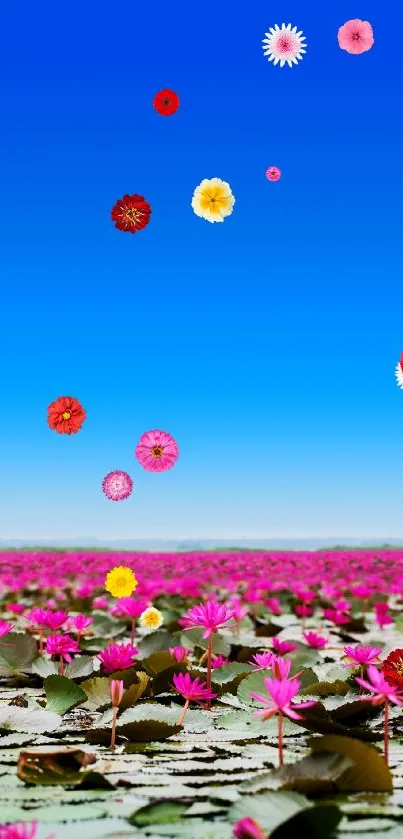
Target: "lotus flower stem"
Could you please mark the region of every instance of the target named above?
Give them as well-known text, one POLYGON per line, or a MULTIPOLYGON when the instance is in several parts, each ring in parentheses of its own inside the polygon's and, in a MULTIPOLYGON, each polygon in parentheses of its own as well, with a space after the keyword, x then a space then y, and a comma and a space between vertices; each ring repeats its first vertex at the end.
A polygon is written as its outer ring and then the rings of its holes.
POLYGON ((60 656, 59 669, 59 675, 62 676, 64 675, 65 665, 65 664, 64 660, 62 656, 60 656))
MULTIPOLYGON (((362 664, 360 667, 360 678, 363 679, 364 675, 364 667, 362 664)), ((361 695, 363 691, 363 689, 361 685, 359 687, 359 695, 361 695)))
MULTIPOLYGON (((212 681, 212 665, 213 643, 213 634, 211 633, 208 640, 207 661, 207 688, 211 693, 212 681)), ((211 710, 211 699, 208 699, 207 704, 207 710, 211 710)))
POLYGON ((40 656, 43 656, 43 629, 39 629, 39 652, 40 656))
POLYGON ((131 635, 130 642, 132 646, 134 645, 135 633, 135 618, 132 618, 131 621, 131 635))
POLYGON ((388 766, 389 750, 389 704, 388 700, 385 700, 384 711, 384 756, 387 767, 388 766))
POLYGON ((279 762, 279 766, 282 767, 283 765, 283 713, 279 710, 278 717, 278 742, 279 762))
POLYGON ((112 727, 111 736, 110 751, 113 752, 115 751, 116 732, 117 714, 118 709, 117 707, 113 707, 112 712, 113 710, 112 717, 112 727))
POLYGON ((183 725, 186 714, 189 707, 190 701, 191 700, 186 700, 185 704, 183 708, 179 717, 177 725, 183 725))

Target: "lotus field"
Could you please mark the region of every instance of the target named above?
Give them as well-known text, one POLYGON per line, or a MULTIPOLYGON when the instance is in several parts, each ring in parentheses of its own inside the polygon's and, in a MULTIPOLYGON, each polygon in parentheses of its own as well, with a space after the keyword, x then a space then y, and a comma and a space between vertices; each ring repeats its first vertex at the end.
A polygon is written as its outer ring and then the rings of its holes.
POLYGON ((0 553, 0 839, 103 839, 115 837, 206 839, 284 839, 295 837, 323 839, 398 839, 403 833, 403 551, 350 551, 310 553, 219 552, 167 554, 14 552, 0 553))

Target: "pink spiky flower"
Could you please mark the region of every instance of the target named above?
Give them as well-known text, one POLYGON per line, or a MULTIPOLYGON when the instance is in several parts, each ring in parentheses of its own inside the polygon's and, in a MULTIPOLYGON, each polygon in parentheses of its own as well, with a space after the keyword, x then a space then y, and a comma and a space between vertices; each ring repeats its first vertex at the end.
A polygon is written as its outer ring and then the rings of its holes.
POLYGON ((270 652, 266 652, 262 653, 257 653, 253 655, 252 660, 248 663, 255 668, 253 672, 270 669, 273 661, 276 657, 274 653, 270 652))
POLYGON ((69 627, 70 631, 74 631, 76 633, 80 636, 85 633, 88 628, 93 625, 93 618, 82 614, 78 614, 77 616, 69 618, 69 627))
POLYGON ((274 678, 275 679, 265 678, 264 681, 268 696, 250 692, 251 697, 264 705, 263 709, 254 712, 254 716, 260 717, 265 721, 278 714, 279 718, 278 723, 279 727, 278 731, 279 747, 279 763, 281 767, 283 763, 283 736, 282 732, 283 718, 285 715, 291 719, 300 720, 304 718, 296 711, 314 706, 317 701, 311 701, 300 703, 297 705, 291 705, 292 700, 298 693, 301 687, 301 682, 296 679, 291 680, 274 678))
POLYGON ((248 817, 241 819, 233 826, 233 836, 237 839, 268 839, 267 835, 263 831, 255 820, 248 817))
POLYGON ((194 701, 198 703, 205 701, 209 702, 218 695, 213 693, 212 693, 205 682, 201 682, 198 677, 192 680, 188 672, 185 674, 177 674, 173 676, 173 685, 178 692, 185 698, 185 704, 178 721, 178 725, 182 725, 187 711, 189 707, 190 702, 194 701))
POLYGON ((386 764, 388 764, 389 726, 389 703, 399 706, 403 706, 403 694, 399 693, 397 688, 388 683, 381 672, 373 665, 369 665, 367 671, 368 680, 356 677, 357 683, 372 694, 372 696, 361 696, 362 700, 367 701, 376 706, 384 705, 384 755, 386 764))
POLYGON ((68 613, 60 610, 54 612, 48 611, 45 613, 44 620, 44 626, 50 630, 55 631, 59 629, 65 625, 69 619, 68 613))
MULTIPOLYGON (((233 609, 224 604, 213 601, 208 601, 205 603, 191 608, 179 623, 184 627, 184 631, 187 631, 200 628, 204 628, 203 639, 208 639, 207 660, 207 687, 210 692, 212 683, 211 677, 212 671, 213 639, 213 633, 226 626, 230 629, 229 621, 234 618, 234 614, 233 609)), ((210 703, 208 700, 208 708, 210 708, 210 703)))
MULTIPOLYGON (((3 620, 0 620, 0 638, 4 637, 12 631, 12 624, 3 620)), ((2 646, 9 646, 6 644, 2 644, 2 646)))
POLYGON ((397 384, 399 388, 403 389, 403 351, 401 354, 400 360, 397 365, 395 369, 395 373, 397 381, 397 384))
POLYGON ((118 670, 129 669, 133 666, 135 656, 138 655, 138 650, 129 643, 127 644, 117 644, 111 643, 97 656, 101 663, 105 674, 108 675, 118 670))
POLYGON ((307 644, 313 649, 320 649, 325 647, 328 642, 326 638, 317 633, 313 631, 305 632, 304 631, 303 636, 307 644))
POLYGON ((386 626, 392 624, 393 620, 389 612, 389 608, 388 603, 384 602, 379 602, 375 604, 374 608, 377 622, 379 627, 382 629, 386 626))
POLYGON ((264 604, 271 614, 276 615, 281 615, 282 611, 281 604, 279 598, 271 597, 266 600, 264 604))
MULTIPOLYGON (((29 823, 26 822, 22 823, 16 823, 8 825, 0 825, 0 839, 36 839, 38 826, 37 822, 35 821, 29 823)), ((54 834, 47 836, 47 839, 55 839, 54 834)))
POLYGON ((120 470, 116 470, 107 474, 102 481, 102 489, 107 498, 115 502, 125 500, 131 495, 133 488, 133 480, 127 472, 120 470))
POLYGON ((213 670, 221 667, 229 663, 229 659, 221 655, 217 655, 216 657, 212 659, 211 665, 213 670))
POLYGON ((177 663, 181 663, 187 658, 191 651, 190 649, 179 646, 174 647, 169 647, 169 654, 174 658, 177 663))
POLYGON ((71 653, 76 654, 79 650, 78 643, 68 635, 54 635, 48 637, 46 643, 46 651, 50 656, 59 655, 60 657, 59 675, 63 675, 64 671, 65 662, 71 663, 72 660, 71 653))
POLYGON ((273 647, 278 655, 285 655, 294 651, 297 649, 298 645, 292 642, 288 641, 284 641, 280 640, 276 635, 272 640, 273 647))
POLYGON ((369 645, 356 645, 355 647, 349 646, 345 646, 343 651, 345 656, 350 660, 342 666, 347 667, 354 667, 358 665, 363 666, 367 665, 376 660, 379 662, 379 656, 382 651, 381 648, 373 647, 369 645))

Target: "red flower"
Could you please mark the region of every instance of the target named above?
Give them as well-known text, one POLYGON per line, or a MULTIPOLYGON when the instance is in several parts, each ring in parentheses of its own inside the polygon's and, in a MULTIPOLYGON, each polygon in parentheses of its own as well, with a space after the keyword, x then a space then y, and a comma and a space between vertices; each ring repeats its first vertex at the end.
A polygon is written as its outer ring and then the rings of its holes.
POLYGON ((56 431, 61 434, 64 433, 69 435, 78 432, 81 428, 83 423, 86 418, 86 413, 81 404, 77 399, 67 396, 63 397, 58 397, 55 402, 51 403, 48 407, 48 415, 47 422, 51 429, 56 431))
POLYGON ((111 218, 115 223, 115 227, 119 230, 134 233, 138 230, 140 230, 147 226, 150 220, 151 212, 151 206, 141 195, 135 194, 131 195, 125 194, 122 199, 115 204, 111 212, 111 218))
POLYGON ((178 110, 180 102, 179 98, 174 91, 167 89, 163 89, 156 94, 153 101, 153 105, 155 109, 160 115, 167 116, 171 115, 178 110))
POLYGON ((396 649, 390 653, 383 663, 382 672, 385 679, 389 684, 403 690, 403 649, 396 649))

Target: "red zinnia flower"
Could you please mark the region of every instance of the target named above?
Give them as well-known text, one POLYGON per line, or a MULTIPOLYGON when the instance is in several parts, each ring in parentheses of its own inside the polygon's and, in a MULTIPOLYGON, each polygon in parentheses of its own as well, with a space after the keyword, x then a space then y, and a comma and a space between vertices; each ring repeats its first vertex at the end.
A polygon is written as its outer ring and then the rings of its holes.
POLYGON ((48 407, 48 416, 47 421, 50 428, 61 434, 64 433, 69 435, 78 432, 81 428, 83 423, 86 418, 86 413, 81 404, 78 400, 69 396, 59 397, 52 403, 48 407))
POLYGON ((176 112, 179 107, 180 101, 178 96, 174 91, 167 89, 163 89, 156 94, 153 101, 153 105, 155 109, 160 115, 167 116, 171 115, 176 112))
POLYGON ((150 221, 151 209, 150 205, 143 196, 136 194, 131 195, 125 194, 122 199, 117 202, 112 209, 111 214, 111 218, 115 223, 115 227, 119 230, 133 233, 146 227, 150 221))
POLYGON ((382 672, 385 679, 389 684, 396 687, 401 690, 403 690, 403 649, 396 649, 390 653, 383 663, 382 672))

